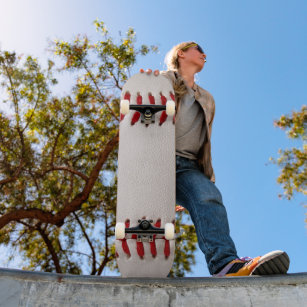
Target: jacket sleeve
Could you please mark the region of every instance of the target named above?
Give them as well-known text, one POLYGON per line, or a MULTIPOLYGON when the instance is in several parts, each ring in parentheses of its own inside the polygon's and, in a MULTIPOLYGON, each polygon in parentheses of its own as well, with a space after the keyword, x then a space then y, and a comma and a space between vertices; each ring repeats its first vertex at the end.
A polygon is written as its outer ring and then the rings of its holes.
POLYGON ((209 130, 209 135, 211 140, 212 128, 213 122, 215 114, 215 101, 212 95, 211 95, 210 99, 211 97, 212 109, 212 114, 211 119, 208 125, 209 127, 208 126, 209 130))

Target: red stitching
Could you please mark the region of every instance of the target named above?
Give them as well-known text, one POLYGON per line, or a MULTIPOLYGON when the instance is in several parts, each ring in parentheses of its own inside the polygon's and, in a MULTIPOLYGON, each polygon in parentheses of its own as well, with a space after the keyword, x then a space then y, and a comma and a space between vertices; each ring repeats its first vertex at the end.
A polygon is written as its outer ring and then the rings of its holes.
MULTIPOLYGON (((154 241, 150 242, 150 247, 152 256, 155 258, 157 254, 156 243, 155 244, 156 235, 153 235, 153 240, 154 241)), ((154 226, 160 228, 161 226, 161 221, 159 218, 156 223, 155 222, 154 226)))
POLYGON ((129 247, 127 243, 127 242, 126 238, 122 239, 121 238, 122 244, 122 248, 125 253, 130 257, 131 255, 129 247))
MULTIPOLYGON (((127 245, 127 241, 125 237, 124 239, 121 239, 122 244, 122 248, 125 253, 130 257, 131 255, 128 244, 127 245)), ((130 224, 130 220, 126 220, 125 223, 125 227, 128 228, 129 228, 130 224)))
MULTIPOLYGON (((159 124, 160 126, 166 121, 167 117, 167 115, 165 111, 162 111, 162 113, 160 117, 160 121, 159 124)), ((161 92, 160 96, 161 94, 161 103, 162 105, 166 105, 167 101, 167 99, 161 92)))
POLYGON ((162 113, 160 117, 160 121, 159 124, 160 126, 166 121, 167 117, 166 111, 162 111, 162 113))
POLYGON ((154 226, 158 228, 162 227, 161 226, 161 219, 158 219, 154 226))
MULTIPOLYGON (((139 113, 141 112, 135 112, 133 116, 131 121, 131 125, 134 125, 139 119, 141 114, 139 113)), ((137 104, 140 105, 142 104, 142 96, 138 94, 137 99, 137 104)))
POLYGON ((155 105, 153 104, 155 104, 155 100, 154 96, 150 93, 148 95, 150 103, 151 104, 155 105))
MULTIPOLYGON (((143 258, 145 251, 144 253, 144 249, 143 242, 139 242, 137 241, 136 244, 136 246, 137 252, 140 258, 143 258)), ((134 233, 131 237, 131 239, 133 239, 137 240, 137 239, 137 235, 135 234, 134 233)))
POLYGON ((138 94, 137 99, 137 104, 140 105, 142 104, 142 96, 138 94))
POLYGON ((137 252, 140 258, 143 258, 145 253, 144 251, 144 247, 143 242, 138 242, 137 240, 137 252))
POLYGON ((164 254, 166 258, 168 258, 170 254, 170 244, 168 239, 167 241, 164 237, 165 241, 165 243, 164 254))
POLYGON ((156 236, 155 234, 152 242, 150 242, 150 247, 152 256, 155 258, 157 254, 156 246, 155 242, 155 238, 156 236))
POLYGON ((160 96, 161 94, 161 101, 162 105, 166 105, 167 99, 164 95, 163 96, 161 92, 160 96))

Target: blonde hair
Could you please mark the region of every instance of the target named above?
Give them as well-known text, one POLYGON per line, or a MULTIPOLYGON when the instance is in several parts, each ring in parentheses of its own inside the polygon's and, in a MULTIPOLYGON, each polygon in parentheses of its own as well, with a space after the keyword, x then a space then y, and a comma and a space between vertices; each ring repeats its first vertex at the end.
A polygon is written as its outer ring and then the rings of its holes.
POLYGON ((192 44, 196 44, 195 42, 191 41, 187 42, 183 42, 179 44, 174 46, 166 55, 165 60, 165 64, 167 65, 167 69, 169 70, 173 70, 177 71, 179 69, 178 52, 178 51, 183 49, 188 46, 192 44))
MULTIPOLYGON (((166 54, 165 61, 168 70, 172 70, 176 72, 178 71, 180 64, 179 66, 178 55, 178 51, 184 49, 188 46, 195 43, 196 42, 190 41, 188 42, 183 42, 177 45, 176 45, 166 54)), ((173 86, 175 94, 176 101, 176 113, 178 112, 179 108, 179 103, 182 97, 186 94, 188 90, 185 82, 181 76, 178 73, 176 78, 173 82, 173 86)))

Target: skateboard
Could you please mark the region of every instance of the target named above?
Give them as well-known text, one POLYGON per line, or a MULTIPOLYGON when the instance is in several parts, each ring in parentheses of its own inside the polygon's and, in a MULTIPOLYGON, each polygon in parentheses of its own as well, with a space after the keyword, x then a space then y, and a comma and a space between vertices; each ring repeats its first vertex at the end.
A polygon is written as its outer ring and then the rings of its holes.
POLYGON ((175 169, 175 124, 174 119, 175 109, 174 94, 171 82, 165 77, 161 75, 157 76, 140 73, 128 79, 122 90, 120 106, 121 116, 119 132, 118 173, 116 219, 115 234, 116 259, 122 277, 167 277, 173 263, 175 247, 175 184, 176 180, 175 169))

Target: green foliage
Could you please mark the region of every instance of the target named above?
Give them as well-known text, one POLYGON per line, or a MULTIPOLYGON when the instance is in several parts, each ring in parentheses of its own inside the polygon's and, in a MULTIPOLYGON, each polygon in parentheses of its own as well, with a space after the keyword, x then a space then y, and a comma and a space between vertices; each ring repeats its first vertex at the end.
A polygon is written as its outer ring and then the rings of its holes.
POLYGON ((271 160, 281 168, 281 172, 276 181, 281 184, 284 190, 284 197, 290 200, 293 196, 295 192, 307 194, 307 143, 306 145, 307 136, 306 132, 307 128, 307 107, 303 105, 300 111, 296 112, 292 112, 292 115, 282 115, 279 120, 274 121, 274 125, 286 131, 289 138, 294 139, 302 140, 302 148, 295 148, 283 150, 279 150, 280 157, 276 160, 271 158, 271 160))
POLYGON ((191 272, 192 267, 195 263, 195 258, 194 254, 196 250, 197 238, 195 233, 195 229, 194 225, 190 224, 190 219, 186 211, 176 212, 176 233, 178 234, 176 238, 176 246, 174 264, 168 277, 183 277, 186 272, 191 272), (184 221, 189 222, 184 224, 184 221))
MULTIPOLYGON (((3 101, 9 108, 9 112, 0 112, 0 243, 20 252, 23 258, 25 269, 77 274, 85 273, 100 275, 105 268, 116 269, 114 241, 114 234, 116 199, 116 180, 120 90, 130 74, 130 70, 136 63, 138 56, 144 56, 157 48, 143 45, 137 49, 134 29, 130 29, 118 44, 110 37, 104 23, 97 20, 94 25, 102 37, 97 43, 91 43, 86 36, 76 38, 73 42, 55 41, 51 46, 55 54, 64 64, 58 68, 50 59, 45 70, 40 66, 37 59, 30 56, 25 58, 17 56, 14 52, 0 51, 0 76, 1 86, 6 94, 3 101), (54 76, 57 71, 67 71, 77 78, 70 95, 63 97, 57 97, 52 94, 52 88, 58 81, 54 76)), ((175 275, 180 276, 191 269, 189 261, 194 259, 192 254, 195 249, 195 237, 190 232, 189 225, 184 225, 189 234, 182 237, 180 255, 176 259, 175 275)))

